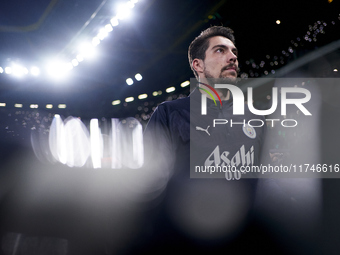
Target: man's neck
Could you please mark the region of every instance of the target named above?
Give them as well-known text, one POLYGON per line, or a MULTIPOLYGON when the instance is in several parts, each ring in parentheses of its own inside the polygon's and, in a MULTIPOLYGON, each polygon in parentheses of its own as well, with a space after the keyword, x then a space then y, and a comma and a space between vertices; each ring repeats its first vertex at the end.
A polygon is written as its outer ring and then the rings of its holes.
POLYGON ((225 101, 230 99, 230 91, 226 89, 215 89, 220 97, 222 101, 225 101))
MULTIPOLYGON (((230 99, 230 91, 226 89, 219 89, 215 88, 215 90, 221 99, 222 101, 226 101, 230 99)), ((213 100, 213 99, 208 93, 203 90, 200 89, 199 91, 203 94, 205 94, 209 99, 213 100)), ((204 86, 204 84, 208 84, 209 83, 201 82, 200 81, 199 86, 204 86)))

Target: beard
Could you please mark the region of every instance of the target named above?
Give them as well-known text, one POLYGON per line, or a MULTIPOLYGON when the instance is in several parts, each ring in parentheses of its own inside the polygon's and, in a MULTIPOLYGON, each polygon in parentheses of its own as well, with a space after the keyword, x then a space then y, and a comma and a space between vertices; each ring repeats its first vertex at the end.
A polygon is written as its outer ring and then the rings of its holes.
MULTIPOLYGON (((215 84, 227 84, 236 85, 237 81, 237 76, 233 77, 227 76, 222 73, 227 69, 222 69, 218 78, 212 76, 210 72, 205 69, 203 71, 206 78, 206 80, 210 86, 214 87, 215 84)), ((228 91, 227 89, 220 89, 220 90, 224 97, 225 96, 227 95, 228 91)), ((237 74, 239 71, 239 69, 237 69, 237 74)))

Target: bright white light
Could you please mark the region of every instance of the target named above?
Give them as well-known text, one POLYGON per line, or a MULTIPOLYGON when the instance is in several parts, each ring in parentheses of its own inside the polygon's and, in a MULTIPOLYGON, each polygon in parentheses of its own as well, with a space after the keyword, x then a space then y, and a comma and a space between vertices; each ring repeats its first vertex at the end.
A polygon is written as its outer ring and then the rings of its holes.
POLYGON ((0 107, 6 107, 6 103, 0 103, 0 107))
POLYGON ((277 19, 276 24, 280 24, 281 22, 282 21, 278 20, 277 19))
POLYGON ((104 27, 102 30, 101 28, 97 36, 100 40, 101 40, 105 39, 108 35, 108 33, 104 27))
POLYGON ((186 86, 190 85, 190 81, 184 81, 186 82, 182 82, 180 86, 183 87, 188 87, 186 86))
POLYGON ((40 73, 40 69, 39 68, 34 66, 35 67, 31 67, 31 74, 34 76, 38 76, 40 73))
POLYGON ((85 58, 92 58, 95 54, 95 50, 94 45, 93 45, 89 43, 85 43, 81 45, 80 44, 79 50, 79 54, 80 54, 85 58))
POLYGON ((130 78, 126 79, 127 86, 128 85, 132 85, 134 83, 132 79, 130 78))
POLYGON ((74 66, 73 66, 72 62, 68 62, 65 66, 66 70, 68 71, 72 70, 74 66))
POLYGON ((86 162, 90 154, 89 133, 87 129, 83 123, 78 118, 68 117, 64 122, 61 118, 60 115, 56 114, 53 120, 50 128, 49 137, 49 145, 51 153, 56 160, 71 167, 82 167, 86 162))
POLYGON ((38 105, 36 104, 31 104, 30 107, 32 109, 37 109, 38 107, 38 105))
POLYGON ((12 74, 12 68, 10 67, 6 67, 5 69, 5 73, 8 74, 12 74))
POLYGON ((125 102, 130 102, 134 101, 134 97, 129 97, 125 99, 125 102))
POLYGON ((111 25, 112 24, 107 24, 105 27, 105 29, 108 33, 112 31, 113 31, 113 29, 111 25))
POLYGON ((116 26, 120 25, 119 24, 119 22, 117 18, 115 17, 110 20, 110 21, 113 27, 116 26))
POLYGON ((21 104, 15 104, 14 107, 17 108, 22 108, 24 106, 21 104))
POLYGON ((13 75, 18 76, 16 77, 20 77, 28 73, 28 72, 27 68, 17 65, 13 65, 12 71, 13 75))
POLYGON ((66 104, 59 104, 58 107, 60 109, 65 109, 66 108, 66 104))
POLYGON ((148 97, 148 95, 146 94, 142 94, 138 96, 138 99, 144 99, 148 97))
POLYGON ((98 37, 94 37, 92 40, 92 45, 96 47, 96 46, 100 44, 100 39, 98 37))
POLYGON ((73 68, 72 64, 70 62, 70 65, 57 60, 49 64, 47 70, 48 70, 48 74, 51 76, 55 79, 60 79, 65 78, 65 77, 70 69, 70 66, 73 68))
POLYGON ((101 132, 101 129, 99 128, 98 119, 91 119, 90 124, 90 136, 91 152, 91 156, 92 160, 93 168, 101 168, 101 161, 103 154, 103 140, 101 132))
POLYGON ((139 1, 137 0, 131 0, 132 3, 135 4, 139 1))
POLYGON ((23 68, 22 66, 14 65, 12 66, 13 74, 13 75, 20 76, 24 74, 23 72, 23 68))
POLYGON ((118 105, 122 102, 120 100, 116 100, 112 102, 112 105, 118 105))
POLYGON ((80 167, 84 166, 90 154, 90 150, 89 133, 86 127, 79 118, 72 117, 68 117, 64 122, 65 126, 64 125, 66 152, 66 164, 70 167, 80 167))
POLYGON ((64 123, 60 116, 61 115, 56 114, 54 117, 50 127, 49 136, 49 145, 52 156, 61 163, 66 164, 67 160, 67 148, 66 143, 65 128, 64 123))
MULTIPOLYGON (((111 163, 111 167, 114 169, 121 168, 122 166, 122 159, 121 140, 121 135, 118 129, 119 123, 119 119, 113 118, 111 120, 111 159, 112 159, 111 163)), ((118 100, 117 100, 115 101, 120 101, 118 100)))
POLYGON ((46 107, 48 109, 52 109, 53 107, 53 105, 51 104, 47 104, 46 107))
POLYGON ((135 4, 131 1, 127 2, 126 4, 130 9, 134 8, 135 4))
POLYGON ((4 71, 2 67, 0 67, 0 73, 4 73, 2 72, 4 71))
POLYGON ((158 92, 156 91, 155 91, 151 94, 154 96, 158 96, 158 92))
POLYGON ((175 87, 170 87, 166 89, 167 94, 168 93, 172 93, 171 92, 175 91, 175 87))
POLYGON ((336 68, 332 71, 337 72, 338 72, 338 68, 337 70, 336 68))
POLYGON ((142 125, 137 121, 138 124, 135 127, 132 131, 132 141, 133 151, 132 156, 133 154, 133 161, 128 165, 132 168, 139 168, 143 165, 144 161, 144 155, 143 136, 143 132, 142 125), (135 164, 130 164, 133 162, 135 164))
POLYGON ((142 75, 138 73, 135 75, 135 79, 138 81, 141 81, 143 77, 142 76, 142 75))
POLYGON ((78 66, 79 63, 77 59, 73 59, 71 62, 74 67, 77 66, 78 66))
POLYGON ((121 20, 125 19, 131 16, 131 5, 127 3, 123 4, 120 4, 117 9, 117 15, 116 17, 121 20))
POLYGON ((84 59, 82 55, 80 54, 79 53, 76 57, 76 59, 77 59, 79 63, 83 61, 84 59))

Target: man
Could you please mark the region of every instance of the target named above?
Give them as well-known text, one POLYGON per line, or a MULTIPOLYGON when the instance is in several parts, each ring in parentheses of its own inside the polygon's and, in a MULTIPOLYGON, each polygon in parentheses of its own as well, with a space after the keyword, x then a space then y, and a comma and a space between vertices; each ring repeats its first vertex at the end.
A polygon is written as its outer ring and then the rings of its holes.
POLYGON ((205 159, 203 166, 232 165, 238 167, 252 165, 259 163, 261 145, 263 141, 265 125, 259 128, 254 128, 245 124, 250 119, 259 119, 259 116, 255 116, 245 109, 245 114, 240 116, 233 115, 233 104, 231 92, 226 89, 215 89, 221 101, 214 104, 213 100, 207 100, 208 112, 204 117, 201 112, 202 94, 211 99, 211 94, 208 90, 217 83, 236 84, 238 71, 237 49, 235 43, 233 32, 230 28, 215 26, 204 31, 190 44, 188 54, 190 65, 200 85, 189 97, 161 104, 154 113, 145 131, 147 163, 151 161, 156 165, 162 165, 162 169, 167 169, 166 174, 170 176, 174 172, 181 174, 188 174, 190 149, 195 149, 199 148, 191 158, 196 157, 205 159), (213 125, 213 119, 228 120, 227 125, 213 125))
MULTIPOLYGON (((230 28, 217 26, 206 29, 190 44, 188 53, 190 65, 200 85, 191 93, 189 97, 160 104, 151 118, 145 131, 146 165, 154 169, 159 176, 159 188, 167 186, 162 208, 153 234, 157 241, 153 241, 153 245, 161 243, 175 250, 176 244, 183 245, 192 252, 198 252, 204 251, 202 247, 219 241, 224 244, 236 233, 240 231, 240 227, 246 222, 252 204, 256 181, 251 179, 239 181, 240 175, 232 175, 226 182, 227 172, 221 172, 216 175, 206 171, 207 167, 221 167, 234 166, 239 171, 242 166, 256 165, 259 161, 261 145, 264 137, 264 127, 254 129, 244 124, 249 119, 255 117, 246 109, 244 116, 233 116, 232 111, 233 102, 231 93, 225 89, 216 89, 220 102, 215 104, 207 88, 213 87, 215 83, 236 84, 238 69, 237 49, 235 43, 233 32, 230 28), (220 125, 213 127, 213 119, 233 119, 234 126, 220 125), (207 96, 207 114, 203 116, 201 112, 202 95, 207 96), (196 166, 201 166, 201 171, 195 171, 196 166), (220 178, 212 180, 204 179, 207 177, 220 178), (195 251, 193 247, 200 247, 195 251)), ((210 246, 209 252, 213 251, 210 246)))

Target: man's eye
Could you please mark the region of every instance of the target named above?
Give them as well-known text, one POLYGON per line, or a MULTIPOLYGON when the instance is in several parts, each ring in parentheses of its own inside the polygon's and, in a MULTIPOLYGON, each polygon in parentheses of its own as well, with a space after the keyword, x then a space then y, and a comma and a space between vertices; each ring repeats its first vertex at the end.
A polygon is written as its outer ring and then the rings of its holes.
POLYGON ((224 52, 224 49, 220 48, 221 49, 217 49, 217 52, 224 52))

